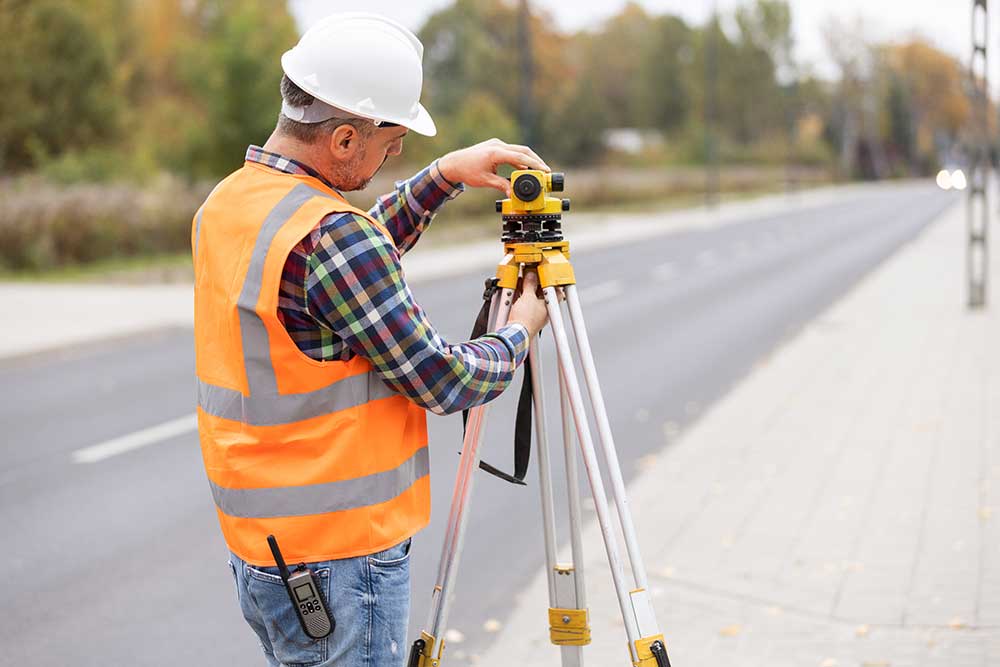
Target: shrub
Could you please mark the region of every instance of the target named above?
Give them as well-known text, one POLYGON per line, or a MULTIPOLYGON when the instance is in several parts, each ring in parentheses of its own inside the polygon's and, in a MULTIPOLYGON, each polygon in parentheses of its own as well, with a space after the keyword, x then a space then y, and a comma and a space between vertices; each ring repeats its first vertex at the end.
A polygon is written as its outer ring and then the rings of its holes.
POLYGON ((113 258, 182 252, 189 249, 191 219, 210 189, 208 185, 189 186, 172 179, 164 179, 143 187, 125 184, 77 184, 61 187, 34 177, 4 184, 0 201, 0 270, 40 270, 113 258))

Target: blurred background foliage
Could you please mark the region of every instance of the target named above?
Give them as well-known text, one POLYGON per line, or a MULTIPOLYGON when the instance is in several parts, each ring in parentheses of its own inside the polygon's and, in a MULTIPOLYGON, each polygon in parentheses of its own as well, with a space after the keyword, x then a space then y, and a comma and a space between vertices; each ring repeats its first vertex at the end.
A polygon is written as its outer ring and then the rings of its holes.
MULTIPOLYGON (((399 176, 450 150, 494 136, 533 145, 551 164, 604 175, 594 183, 645 169, 650 188, 630 197, 664 198, 704 187, 690 172, 713 159, 729 170, 758 166, 762 186, 774 180, 775 168, 841 179, 925 175, 954 156, 969 109, 961 63, 919 38, 888 44, 867 40, 861 22, 829 22, 826 47, 839 75, 830 81, 794 59, 791 6, 785 0, 748 0, 731 13, 694 26, 675 16, 653 14, 632 2, 596 28, 573 33, 560 32, 551 17, 530 7, 526 0, 458 0, 429 16, 418 33, 425 46, 424 101, 438 123, 437 138, 408 137, 401 162, 387 167, 388 176, 399 176)), ((276 0, 0 0, 0 175, 0 217, 16 210, 20 220, 1 219, 0 268, 17 269, 86 261, 96 256, 184 250, 186 228, 198 198, 213 181, 240 166, 247 144, 265 142, 279 111, 280 54, 296 42, 299 32, 284 2, 276 0), (155 220, 172 220, 170 232, 155 235, 156 243, 114 242, 116 224, 123 240, 134 236, 127 226, 148 227, 115 201, 127 186, 146 201, 181 202, 155 220), (89 204, 59 208, 60 216, 93 216, 78 226, 95 230, 94 251, 86 234, 71 235, 81 247, 52 240, 25 245, 35 235, 65 233, 74 223, 43 224, 52 202, 78 187, 89 204), (103 182, 110 189, 104 214, 95 187, 103 182), (27 203, 39 199, 37 217, 27 203)))

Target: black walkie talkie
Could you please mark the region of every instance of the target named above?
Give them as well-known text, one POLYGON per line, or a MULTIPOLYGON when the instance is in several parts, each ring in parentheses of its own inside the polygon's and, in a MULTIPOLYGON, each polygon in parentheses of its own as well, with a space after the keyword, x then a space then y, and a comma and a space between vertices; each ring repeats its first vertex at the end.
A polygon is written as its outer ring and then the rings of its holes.
POLYGON ((274 536, 269 534, 267 540, 292 604, 295 609, 304 632, 312 639, 321 639, 332 633, 335 627, 335 621, 329 611, 320 589, 317 585, 311 571, 302 564, 298 565, 293 573, 289 572, 274 536))

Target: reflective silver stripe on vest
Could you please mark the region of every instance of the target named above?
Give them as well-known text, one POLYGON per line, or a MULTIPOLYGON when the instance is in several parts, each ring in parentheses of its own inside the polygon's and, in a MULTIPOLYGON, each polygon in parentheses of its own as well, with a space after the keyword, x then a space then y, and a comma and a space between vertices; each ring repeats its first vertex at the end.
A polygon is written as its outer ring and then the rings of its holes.
POLYGON ((312 515, 353 509, 390 501, 411 487, 415 482, 429 473, 428 449, 424 446, 397 468, 354 479, 303 486, 245 489, 224 488, 210 482, 214 499, 220 510, 228 516, 240 518, 273 518, 312 515))
POLYGON ((200 230, 204 205, 198 209, 196 218, 195 231, 195 235, 193 253, 196 258, 199 245, 200 234, 200 230))
POLYGON ((272 426, 296 422, 355 407, 372 401, 399 395, 371 372, 346 378, 316 391, 298 394, 270 395, 253 394, 246 396, 234 390, 198 381, 198 404, 206 413, 216 417, 241 422, 255 426, 272 426))
POLYGON ((316 196, 334 199, 327 193, 305 184, 298 184, 276 204, 266 217, 256 238, 243 286, 237 303, 249 397, 237 391, 198 380, 198 404, 209 415, 257 426, 268 426, 292 423, 362 405, 370 401, 390 397, 397 394, 372 372, 347 378, 312 392, 293 394, 279 394, 275 372, 272 362, 267 328, 255 310, 262 288, 265 260, 275 236, 303 205, 316 196))

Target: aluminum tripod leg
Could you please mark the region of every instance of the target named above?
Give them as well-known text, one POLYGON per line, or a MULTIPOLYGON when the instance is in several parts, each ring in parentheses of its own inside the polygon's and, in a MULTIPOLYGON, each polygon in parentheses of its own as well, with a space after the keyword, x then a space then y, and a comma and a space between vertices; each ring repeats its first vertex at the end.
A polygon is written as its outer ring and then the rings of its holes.
MULTIPOLYGON (((530 342, 530 355, 535 421, 535 434, 538 451, 539 476, 545 548, 547 578, 550 606, 550 634, 552 641, 560 646, 563 667, 583 667, 582 647, 590 641, 589 619, 583 592, 582 555, 579 516, 574 517, 579 511, 578 486, 569 486, 570 522, 573 550, 573 561, 567 564, 557 562, 558 541, 555 529, 555 520, 544 396, 543 370, 540 339, 536 337, 530 342)), ((560 391, 563 408, 564 448, 568 448, 568 455, 572 454, 571 433, 568 429, 565 398, 560 391)), ((576 484, 576 472, 567 470, 568 476, 576 484)))
POLYGON ((563 323, 556 287, 546 287, 544 291, 548 313, 565 387, 576 427, 597 515, 622 616, 633 662, 637 662, 635 643, 640 638, 635 616, 625 583, 624 572, 617 541, 610 522, 608 501, 592 439, 583 400, 572 359, 569 342, 563 323))
MULTIPOLYGON (((438 577, 432 594, 431 607, 426 630, 420 638, 426 643, 422 651, 428 658, 426 665, 439 666, 443 650, 443 637, 453 596, 453 590, 464 539, 471 491, 480 460, 479 451, 480 438, 488 404, 479 406, 471 410, 463 446, 439 568, 438 577)), ((506 324, 514 294, 513 290, 504 289, 494 296, 491 305, 489 329, 493 330, 506 324)))
MULTIPOLYGON (((631 662, 640 667, 670 667, 663 637, 659 632, 647 589, 641 586, 628 591, 616 536, 610 523, 608 502, 579 384, 574 367, 555 287, 545 287, 544 293, 560 363, 561 375, 575 421, 596 511, 628 639, 631 662)), ((615 500, 635 578, 645 582, 645 575, 626 498, 621 472, 610 431, 606 410, 601 396, 592 354, 587 337, 575 284, 568 284, 564 288, 572 326, 591 400, 591 407, 600 432, 602 449, 613 487, 615 500)))
POLYGON ((601 448, 612 488, 612 494, 620 521, 635 583, 631 598, 641 637, 659 634, 649 597, 647 575, 639 549, 638 540, 628 503, 625 487, 592 352, 588 338, 576 285, 567 285, 565 289, 571 324, 579 353, 593 413, 598 429, 601 448))

